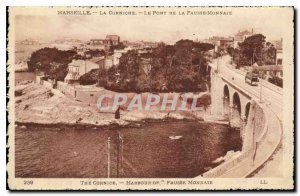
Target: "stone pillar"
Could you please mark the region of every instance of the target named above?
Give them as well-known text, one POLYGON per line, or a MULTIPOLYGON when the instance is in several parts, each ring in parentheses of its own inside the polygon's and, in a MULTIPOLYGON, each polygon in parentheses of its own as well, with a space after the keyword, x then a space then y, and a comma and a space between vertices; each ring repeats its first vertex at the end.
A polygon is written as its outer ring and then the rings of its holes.
POLYGON ((251 103, 250 108, 248 116, 248 119, 244 121, 245 124, 243 134, 243 144, 242 151, 244 151, 253 150, 254 146, 254 136, 253 132, 255 131, 255 125, 254 121, 255 115, 255 107, 256 103, 252 100, 251 99, 250 105, 251 103))
POLYGON ((233 117, 233 110, 234 108, 233 104, 230 103, 229 108, 229 116, 228 114, 229 118, 229 126, 231 126, 231 121, 233 117))
POLYGON ((226 99, 224 95, 223 99, 223 103, 222 112, 222 116, 225 116, 225 109, 226 111, 225 106, 226 99))
POLYGON ((223 107, 222 114, 225 118, 226 115, 228 117, 229 102, 229 101, 228 97, 223 96, 223 105, 222 109, 223 107))
POLYGON ((211 102, 212 100, 211 107, 211 114, 214 115, 222 115, 223 111, 223 102, 222 100, 223 96, 222 81, 220 77, 212 71, 211 80, 211 102))
POLYGON ((246 130, 247 120, 246 116, 242 116, 244 117, 241 117, 241 122, 240 137, 242 138, 242 142, 244 139, 244 134, 246 130))

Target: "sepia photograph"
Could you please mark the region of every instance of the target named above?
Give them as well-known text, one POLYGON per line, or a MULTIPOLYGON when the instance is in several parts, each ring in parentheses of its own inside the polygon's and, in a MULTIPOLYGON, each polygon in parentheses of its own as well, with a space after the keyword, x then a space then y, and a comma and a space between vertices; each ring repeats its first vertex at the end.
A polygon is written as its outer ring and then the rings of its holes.
POLYGON ((259 189, 274 190, 294 190, 294 22, 294 7, 8 7, 8 70, 9 76, 8 131, 9 161, 7 166, 8 176, 8 185, 11 190, 194 190, 226 190, 230 189, 251 190, 259 189))

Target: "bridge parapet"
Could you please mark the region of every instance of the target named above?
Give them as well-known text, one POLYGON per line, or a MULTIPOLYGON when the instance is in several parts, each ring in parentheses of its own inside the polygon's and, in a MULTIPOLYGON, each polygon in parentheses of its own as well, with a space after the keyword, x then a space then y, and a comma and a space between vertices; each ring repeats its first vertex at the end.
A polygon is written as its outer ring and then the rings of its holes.
MULTIPOLYGON (((283 95, 283 88, 282 88, 271 83, 265 80, 262 80, 262 85, 267 88, 281 95, 283 95)), ((242 71, 237 69, 231 68, 232 70, 241 75, 245 76, 246 74, 246 72, 242 71)))

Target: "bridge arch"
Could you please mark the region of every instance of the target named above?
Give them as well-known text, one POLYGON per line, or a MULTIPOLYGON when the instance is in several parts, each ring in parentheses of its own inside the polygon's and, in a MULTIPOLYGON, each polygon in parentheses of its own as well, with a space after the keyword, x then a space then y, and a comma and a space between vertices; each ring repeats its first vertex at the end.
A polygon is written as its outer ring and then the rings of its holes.
POLYGON ((241 102, 239 94, 236 92, 233 94, 232 102, 233 100, 233 108, 237 110, 240 116, 241 114, 241 102))
MULTIPOLYGON (((211 96, 212 98, 212 105, 211 109, 212 113, 216 114, 217 115, 222 115, 225 119, 229 119, 229 122, 232 117, 239 117, 240 120, 245 120, 246 118, 246 106, 248 111, 249 104, 247 107, 247 103, 251 100, 251 97, 241 89, 235 85, 229 82, 225 79, 220 78, 212 72, 211 80, 212 84, 211 96), (232 110, 236 110, 236 114, 235 116, 231 115, 235 112, 232 110)), ((248 112, 247 110, 247 114, 248 116, 248 112)))
POLYGON ((249 115, 251 103, 249 101, 247 104, 246 102, 245 109, 245 117, 247 121, 249 115))
POLYGON ((238 92, 234 92, 232 98, 232 104, 230 120, 231 126, 236 127, 240 127, 241 125, 241 121, 242 111, 240 95, 239 96, 238 92))
POLYGON ((226 117, 228 117, 230 110, 230 94, 229 89, 227 85, 224 85, 223 90, 223 115, 226 117))

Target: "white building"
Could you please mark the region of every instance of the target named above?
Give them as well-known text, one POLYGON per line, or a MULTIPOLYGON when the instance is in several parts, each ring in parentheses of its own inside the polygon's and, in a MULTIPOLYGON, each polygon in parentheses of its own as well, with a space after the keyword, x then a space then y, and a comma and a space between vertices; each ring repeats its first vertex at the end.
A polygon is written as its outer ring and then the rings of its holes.
POLYGON ((276 49, 276 65, 282 65, 283 61, 283 39, 279 40, 277 40, 273 42, 273 44, 276 49))
POLYGON ((254 35, 254 31, 253 29, 250 31, 247 30, 243 31, 237 31, 239 32, 235 34, 234 39, 234 48, 237 48, 238 47, 238 43, 239 43, 243 42, 246 38, 251 36, 254 35))
POLYGON ((119 60, 123 54, 124 54, 130 50, 130 48, 126 47, 128 48, 117 50, 118 49, 114 50, 113 59, 113 64, 117 66, 119 65, 119 60))
POLYGON ((104 65, 105 69, 108 69, 114 65, 114 56, 112 55, 113 56, 108 56, 105 58, 104 65))
POLYGON ((68 66, 68 73, 64 80, 67 83, 78 80, 84 74, 89 72, 93 69, 99 69, 101 66, 102 61, 103 63, 104 57, 96 57, 98 58, 94 58, 87 60, 73 60, 68 66))

